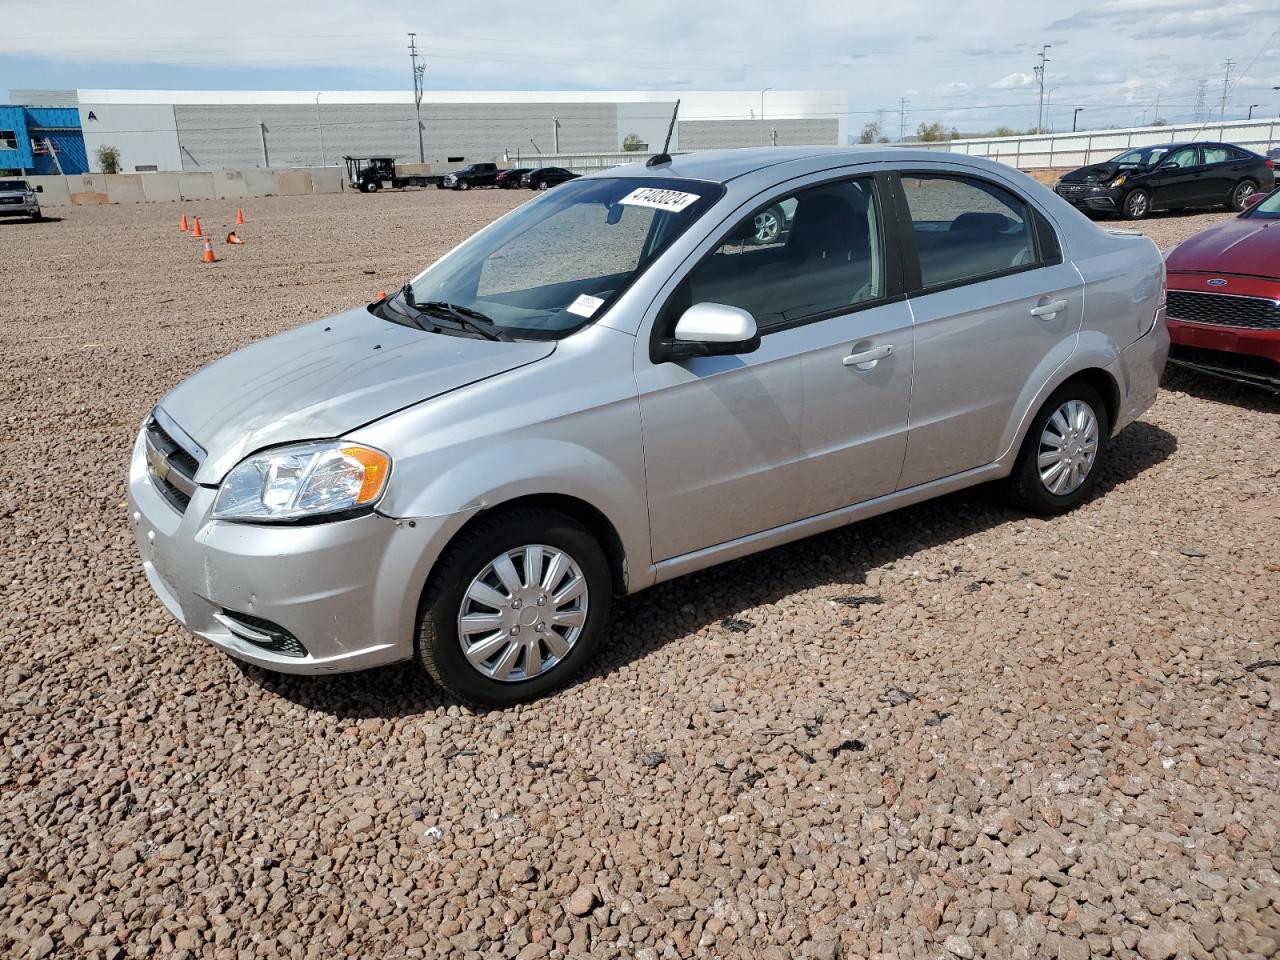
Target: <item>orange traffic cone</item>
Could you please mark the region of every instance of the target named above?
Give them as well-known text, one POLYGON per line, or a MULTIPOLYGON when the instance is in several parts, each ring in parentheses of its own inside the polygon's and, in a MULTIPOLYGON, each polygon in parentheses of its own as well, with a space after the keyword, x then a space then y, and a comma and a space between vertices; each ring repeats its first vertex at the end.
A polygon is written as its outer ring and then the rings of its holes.
POLYGON ((202 232, 199 218, 198 216, 194 218, 194 226, 191 234, 193 237, 200 238, 204 236, 202 232))
POLYGON ((382 290, 377 291, 376 300, 379 301, 386 299, 386 292, 382 290))
POLYGON ((203 263, 213 263, 218 261, 213 251, 210 238, 206 237, 204 239, 204 250, 202 256, 203 263))
POLYGON ((182 214, 180 225, 180 229, 183 233, 188 232, 189 228, 188 221, 185 213, 182 214))
POLYGON ((243 212, 242 208, 237 208, 235 223, 238 225, 244 225, 245 223, 243 212))
POLYGON ((237 236, 236 232, 232 231, 227 236, 226 243, 236 245, 245 243, 242 239, 237 236))

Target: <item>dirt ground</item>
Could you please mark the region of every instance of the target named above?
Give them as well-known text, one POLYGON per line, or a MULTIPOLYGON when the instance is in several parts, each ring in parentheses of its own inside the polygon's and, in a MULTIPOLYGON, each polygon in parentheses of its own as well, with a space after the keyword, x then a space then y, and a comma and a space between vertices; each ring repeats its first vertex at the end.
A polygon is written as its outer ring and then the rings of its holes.
MULTIPOLYGON (((1280 402, 1245 389, 1173 371, 1156 406, 1116 439, 1098 496, 1070 515, 1048 521, 1023 517, 983 488, 666 584, 620 604, 611 638, 577 686, 531 706, 486 714, 447 701, 411 666, 325 679, 285 678, 237 664, 179 629, 150 592, 136 557, 125 512, 125 466, 135 432, 155 399, 197 367, 253 340, 387 291, 527 194, 429 192, 245 200, 244 247, 216 246, 221 263, 200 264, 198 243, 177 231, 184 210, 221 240, 236 206, 219 202, 64 209, 45 224, 0 223, 2 462, 0 466, 0 955, 19 957, 725 957, 1275 958, 1280 951, 1280 555, 1280 402)), ((1158 217, 1141 226, 1166 245, 1225 215, 1158 217)))

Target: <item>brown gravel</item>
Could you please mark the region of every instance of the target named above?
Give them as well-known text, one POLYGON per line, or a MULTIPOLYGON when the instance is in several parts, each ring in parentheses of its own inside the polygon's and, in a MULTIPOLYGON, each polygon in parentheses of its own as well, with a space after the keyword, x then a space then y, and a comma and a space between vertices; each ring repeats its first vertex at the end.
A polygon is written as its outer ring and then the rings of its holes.
MULTIPOLYGON (((72 209, 45 225, 0 223, 4 444, 0 494, 0 703, 0 955, 19 957, 688 957, 1274 958, 1280 950, 1280 667, 1280 594, 1279 403, 1238 387, 1172 373, 1157 406, 1116 440, 1100 497, 1052 522, 1022 517, 980 489, 665 585, 621 604, 611 642, 577 687, 532 706, 480 714, 447 702, 411 667, 326 679, 285 678, 239 666, 178 629, 151 594, 140 572, 125 519, 123 479, 131 439, 150 403, 192 369, 246 342, 388 289, 523 195, 428 193, 248 200, 244 248, 218 247, 221 264, 200 265, 196 242, 178 235, 179 205, 72 209)), ((1166 244, 1222 216, 1160 217, 1144 227, 1166 244)), ((205 202, 184 207, 224 235, 234 207, 205 202)))

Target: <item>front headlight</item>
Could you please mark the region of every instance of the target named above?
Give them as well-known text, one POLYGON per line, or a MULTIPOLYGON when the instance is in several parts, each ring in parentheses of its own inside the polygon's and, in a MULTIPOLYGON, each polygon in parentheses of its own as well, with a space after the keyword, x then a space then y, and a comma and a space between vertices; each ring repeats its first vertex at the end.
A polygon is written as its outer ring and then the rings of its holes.
POLYGON ((1113 188, 1122 186, 1127 180, 1127 174, 1121 174, 1108 185, 1113 188))
POLYGON ((383 493, 390 470, 390 459, 386 454, 373 448, 341 441, 323 441, 279 447, 250 456, 232 469, 220 486, 212 514, 215 519, 270 521, 288 521, 344 512, 374 504, 383 493))

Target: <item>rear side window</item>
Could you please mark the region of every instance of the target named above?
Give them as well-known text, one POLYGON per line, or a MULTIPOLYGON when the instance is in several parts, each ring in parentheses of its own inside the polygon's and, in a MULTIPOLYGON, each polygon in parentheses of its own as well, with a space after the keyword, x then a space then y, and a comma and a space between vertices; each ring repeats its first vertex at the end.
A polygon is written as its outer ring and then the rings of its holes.
POLYGON ((901 184, 906 197, 920 269, 922 287, 926 289, 978 280, 1038 264, 1032 222, 1027 205, 1010 192, 985 181, 950 174, 903 174, 901 184))
POLYGON ((1231 151, 1224 147, 1203 147, 1203 162, 1206 164, 1213 164, 1226 162, 1232 159, 1231 151))

